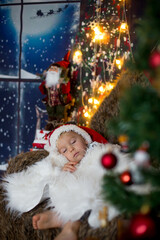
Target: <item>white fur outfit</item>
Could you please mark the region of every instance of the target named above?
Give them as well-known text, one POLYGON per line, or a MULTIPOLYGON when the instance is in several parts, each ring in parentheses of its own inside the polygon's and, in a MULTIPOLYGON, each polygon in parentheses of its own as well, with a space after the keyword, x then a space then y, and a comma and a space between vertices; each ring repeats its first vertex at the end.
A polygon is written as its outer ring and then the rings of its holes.
POLYGON ((51 152, 49 156, 29 167, 21 172, 11 174, 5 177, 3 185, 6 191, 6 200, 8 201, 7 208, 8 208, 21 214, 30 210, 36 206, 43 199, 50 196, 50 201, 49 206, 55 206, 53 210, 57 213, 60 219, 65 223, 70 220, 78 220, 87 210, 92 209, 91 213, 89 217, 89 224, 93 227, 99 227, 100 223, 98 218, 99 210, 102 210, 103 206, 107 206, 109 214, 108 216, 108 220, 113 219, 118 213, 117 209, 116 209, 108 203, 103 201, 103 197, 101 195, 101 191, 102 177, 108 172, 101 164, 101 157, 106 153, 111 151, 118 157, 118 162, 114 169, 117 172, 123 172, 128 166, 129 162, 128 155, 120 152, 119 146, 110 144, 101 144, 93 142, 88 149, 85 156, 77 166, 77 170, 73 173, 62 171, 61 168, 67 161, 65 157, 57 153, 54 156, 51 152))

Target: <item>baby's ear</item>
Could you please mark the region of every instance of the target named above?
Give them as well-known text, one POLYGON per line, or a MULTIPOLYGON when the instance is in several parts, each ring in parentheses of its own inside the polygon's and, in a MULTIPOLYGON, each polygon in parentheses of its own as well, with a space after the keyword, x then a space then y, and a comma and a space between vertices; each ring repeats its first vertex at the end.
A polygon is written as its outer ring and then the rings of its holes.
POLYGON ((85 144, 88 146, 89 145, 87 141, 88 140, 85 140, 85 144))

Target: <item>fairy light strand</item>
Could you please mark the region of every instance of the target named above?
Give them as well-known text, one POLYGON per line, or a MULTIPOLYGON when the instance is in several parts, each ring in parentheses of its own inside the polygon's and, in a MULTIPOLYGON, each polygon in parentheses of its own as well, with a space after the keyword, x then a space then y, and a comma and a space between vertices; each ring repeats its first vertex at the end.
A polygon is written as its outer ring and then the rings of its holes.
MULTIPOLYGON (((93 54, 94 54, 92 58, 92 69, 89 65, 82 57, 82 60, 80 64, 79 63, 80 71, 80 80, 82 95, 82 104, 84 108, 84 111, 88 109, 84 102, 84 95, 83 93, 84 89, 82 79, 82 71, 83 66, 84 66, 89 69, 90 72, 92 72, 92 80, 96 82, 95 83, 96 85, 97 78, 96 78, 97 58, 102 58, 102 65, 104 82, 106 82, 106 78, 105 59, 105 52, 102 51, 102 46, 103 36, 106 34, 102 32, 103 28, 103 26, 101 29, 100 22, 101 24, 102 6, 102 1, 100 0, 96 0, 98 1, 95 1, 96 6, 95 11, 96 20, 94 24, 98 27, 95 30, 95 36, 91 43, 93 47, 93 54)), ((120 50, 121 44, 121 37, 123 32, 127 34, 130 47, 130 52, 132 59, 133 57, 131 42, 128 24, 127 25, 126 6, 126 1, 122 0, 122 13, 120 22, 122 23, 126 23, 126 30, 124 25, 124 31, 122 27, 122 24, 120 27, 116 45, 115 47, 114 56, 112 62, 113 65, 117 64, 116 63, 116 59, 121 61, 121 59, 117 59, 120 50)), ((119 61, 118 68, 121 69, 121 64, 123 63, 119 61)), ((86 34, 87 38, 92 35, 88 34, 86 34)), ((110 80, 112 76, 112 74, 111 73, 110 80)), ((116 31, 115 28, 114 31, 116 31)), ((94 92, 93 95, 95 94, 94 92)))

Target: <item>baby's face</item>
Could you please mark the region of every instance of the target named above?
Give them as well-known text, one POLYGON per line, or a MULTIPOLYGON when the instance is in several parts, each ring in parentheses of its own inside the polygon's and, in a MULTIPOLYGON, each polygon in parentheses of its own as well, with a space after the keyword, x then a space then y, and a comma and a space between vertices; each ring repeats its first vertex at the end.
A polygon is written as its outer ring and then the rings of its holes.
POLYGON ((62 134, 61 135, 58 140, 57 142, 57 146, 59 153, 66 157, 69 160, 67 161, 71 161, 79 163, 81 160, 85 155, 87 147, 87 143, 86 140, 83 139, 83 137, 76 133, 72 131, 70 132, 66 132, 62 134))

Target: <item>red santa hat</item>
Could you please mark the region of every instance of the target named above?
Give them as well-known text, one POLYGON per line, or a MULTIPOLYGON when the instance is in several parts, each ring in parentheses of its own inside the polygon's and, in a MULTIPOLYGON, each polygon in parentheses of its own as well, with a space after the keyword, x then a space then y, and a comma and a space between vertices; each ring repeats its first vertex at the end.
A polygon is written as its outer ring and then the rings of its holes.
POLYGON ((65 124, 67 125, 63 125, 57 128, 51 132, 50 133, 49 139, 47 145, 46 143, 45 149, 50 152, 56 152, 57 154, 57 146, 56 146, 58 138, 59 138, 62 133, 66 132, 73 131, 77 133, 83 137, 87 142, 89 144, 93 142, 91 141, 96 141, 100 143, 107 143, 107 140, 105 138, 95 131, 89 128, 80 126, 77 126, 73 124, 65 124))
POLYGON ((70 50, 69 50, 66 55, 65 55, 63 60, 61 61, 59 61, 55 63, 51 64, 51 66, 49 68, 54 65, 58 65, 63 68, 68 68, 69 64, 70 64, 69 60, 70 54, 70 50))

